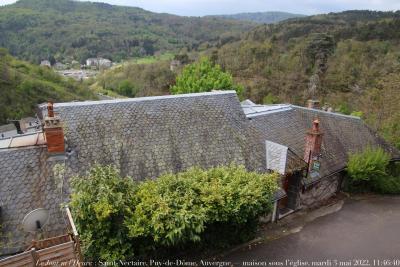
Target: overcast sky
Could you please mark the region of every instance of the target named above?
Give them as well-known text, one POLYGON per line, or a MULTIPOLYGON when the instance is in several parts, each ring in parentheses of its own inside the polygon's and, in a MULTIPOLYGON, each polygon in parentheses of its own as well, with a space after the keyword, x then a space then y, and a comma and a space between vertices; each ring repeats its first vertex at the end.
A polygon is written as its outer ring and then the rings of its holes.
MULTIPOLYGON (((310 15, 314 14, 343 11, 343 10, 358 9, 383 10, 400 10, 400 0, 101 0, 103 1, 91 0, 98 2, 104 2, 119 5, 135 6, 156 12, 163 12, 182 15, 198 16, 216 14, 230 14, 244 12, 273 11, 283 11, 310 15)), ((0 0, 0 5, 8 4, 16 2, 16 0, 0 0)))

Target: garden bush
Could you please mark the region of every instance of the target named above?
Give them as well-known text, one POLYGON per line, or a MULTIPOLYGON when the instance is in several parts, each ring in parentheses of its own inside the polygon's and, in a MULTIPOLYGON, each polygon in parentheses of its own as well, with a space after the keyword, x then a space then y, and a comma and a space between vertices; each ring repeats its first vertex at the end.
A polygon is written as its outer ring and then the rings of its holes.
POLYGON ((116 169, 110 166, 104 167, 96 166, 89 171, 87 177, 77 177, 72 179, 72 185, 73 191, 70 204, 77 227, 83 243, 83 250, 87 260, 124 260, 133 248, 133 245, 128 237, 128 229, 122 225, 125 219, 129 214, 130 205, 133 205, 132 200, 136 191, 136 185, 130 178, 121 178, 116 169))
POLYGON ((356 192, 365 192, 370 191, 385 194, 396 194, 400 193, 400 177, 397 169, 390 165, 390 155, 380 148, 368 148, 362 152, 350 155, 347 168, 348 178, 347 184, 346 186, 349 191, 356 192))
POLYGON ((78 177, 73 180, 73 193, 71 197, 71 207, 75 216, 77 225, 85 245, 85 254, 87 258, 100 260, 129 259, 151 255, 156 251, 171 250, 180 250, 191 247, 201 248, 211 243, 225 246, 234 241, 232 237, 239 242, 250 238, 257 228, 258 217, 271 211, 273 194, 277 189, 277 174, 261 174, 247 171, 244 167, 232 165, 228 167, 218 167, 207 170, 193 168, 179 174, 165 174, 155 180, 149 180, 142 182, 135 182, 129 178, 119 178, 116 170, 111 167, 94 167, 87 177, 78 177))

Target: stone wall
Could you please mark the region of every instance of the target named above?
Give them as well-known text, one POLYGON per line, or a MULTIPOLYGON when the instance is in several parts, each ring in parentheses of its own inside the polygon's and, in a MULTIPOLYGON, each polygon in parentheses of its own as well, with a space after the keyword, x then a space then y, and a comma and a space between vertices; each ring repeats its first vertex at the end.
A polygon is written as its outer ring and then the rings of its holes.
POLYGON ((308 189, 300 193, 300 208, 311 208, 320 205, 322 201, 326 200, 333 196, 340 190, 339 186, 342 179, 342 174, 340 173, 322 180, 317 183, 313 185, 308 189))

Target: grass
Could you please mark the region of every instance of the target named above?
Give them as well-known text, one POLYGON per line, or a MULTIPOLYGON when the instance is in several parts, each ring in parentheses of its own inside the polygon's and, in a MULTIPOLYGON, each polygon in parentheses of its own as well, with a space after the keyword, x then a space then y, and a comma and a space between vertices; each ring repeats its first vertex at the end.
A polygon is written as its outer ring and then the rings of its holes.
POLYGON ((164 61, 171 60, 174 58, 174 54, 169 52, 159 55, 155 56, 150 56, 139 58, 135 58, 131 60, 126 61, 123 63, 127 63, 144 64, 148 64, 155 63, 159 61, 164 61))

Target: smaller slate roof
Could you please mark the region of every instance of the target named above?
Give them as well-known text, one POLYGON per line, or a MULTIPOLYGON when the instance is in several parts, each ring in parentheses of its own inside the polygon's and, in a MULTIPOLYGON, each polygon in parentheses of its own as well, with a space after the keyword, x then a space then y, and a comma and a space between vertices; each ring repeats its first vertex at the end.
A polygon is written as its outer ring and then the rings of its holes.
POLYGON ((315 118, 319 118, 321 130, 323 134, 323 139, 321 151, 321 170, 319 176, 310 178, 304 183, 312 183, 322 178, 333 174, 344 169, 346 166, 349 154, 361 151, 369 146, 376 147, 381 147, 395 158, 400 156, 399 151, 386 142, 367 126, 361 119, 357 117, 328 112, 291 105, 279 106, 275 105, 271 107, 266 106, 264 110, 260 107, 258 111, 247 113, 247 115, 253 125, 263 133, 266 139, 289 147, 289 149, 303 161, 305 144, 305 137, 308 130, 312 127, 312 123, 315 118))
POLYGON ((249 100, 244 100, 246 101, 241 102, 242 107, 244 112, 248 118, 250 118, 264 114, 269 114, 282 111, 287 110, 291 108, 291 105, 284 104, 268 105, 259 105, 255 104, 249 100))

